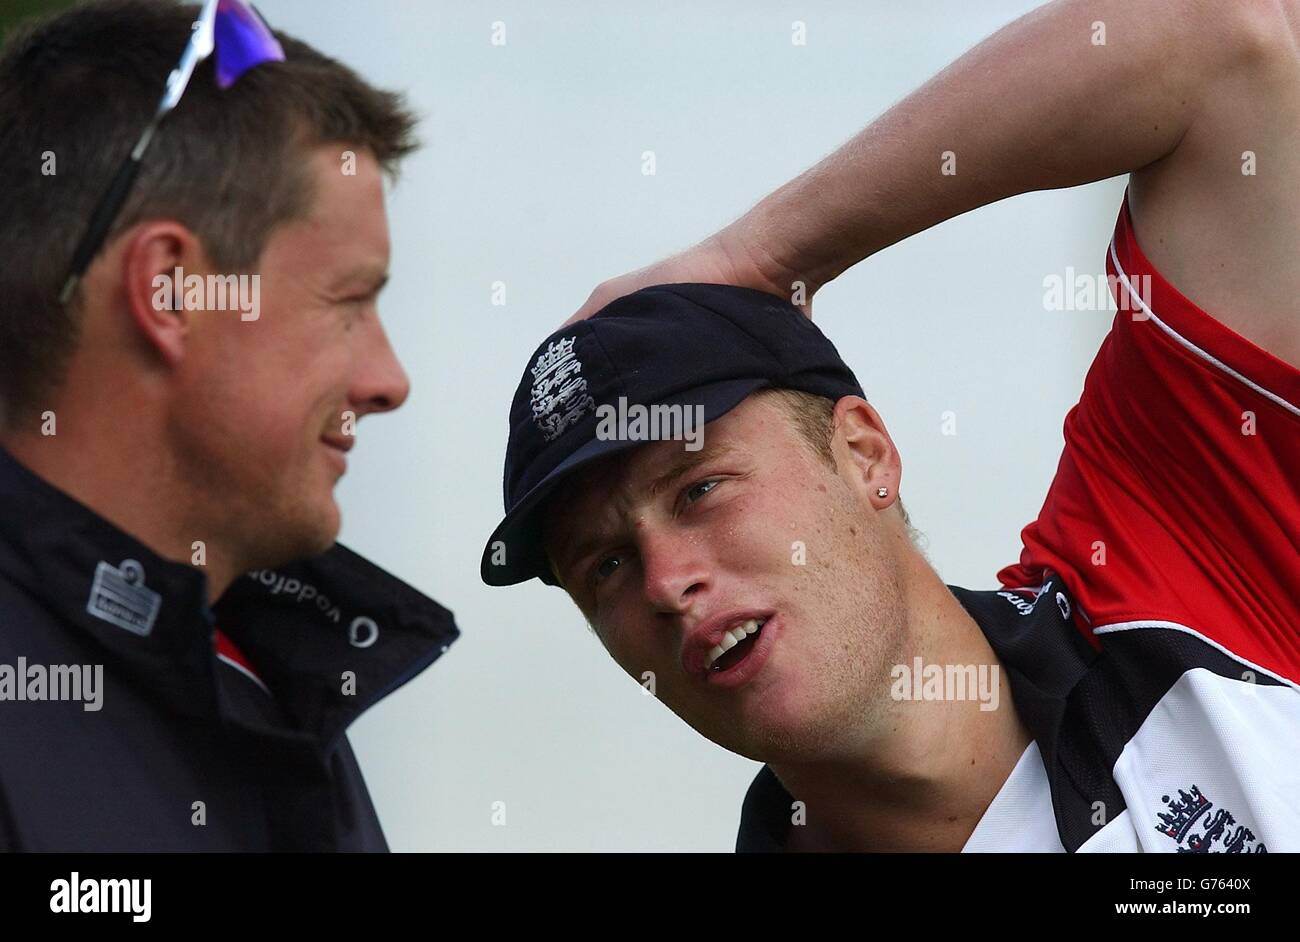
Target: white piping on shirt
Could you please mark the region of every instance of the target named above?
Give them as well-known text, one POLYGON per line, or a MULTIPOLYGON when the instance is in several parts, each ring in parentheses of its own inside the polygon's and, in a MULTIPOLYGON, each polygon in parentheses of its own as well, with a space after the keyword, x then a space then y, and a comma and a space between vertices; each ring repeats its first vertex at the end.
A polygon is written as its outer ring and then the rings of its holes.
POLYGON ((1110 256, 1120 279, 1131 297, 1151 320, 1179 344, 1256 392, 1272 401, 1296 416, 1300 416, 1300 407, 1260 386, 1239 372, 1228 366, 1179 334, 1156 315, 1133 287, 1118 258, 1114 240, 1110 246, 1110 256))
POLYGON ((1094 635, 1146 628, 1157 628, 1179 631, 1193 636, 1238 662, 1259 673, 1274 679, 1300 692, 1300 684, 1279 675, 1243 658, 1212 639, 1190 627, 1174 622, 1154 620, 1145 620, 1111 624, 1093 629, 1094 635))

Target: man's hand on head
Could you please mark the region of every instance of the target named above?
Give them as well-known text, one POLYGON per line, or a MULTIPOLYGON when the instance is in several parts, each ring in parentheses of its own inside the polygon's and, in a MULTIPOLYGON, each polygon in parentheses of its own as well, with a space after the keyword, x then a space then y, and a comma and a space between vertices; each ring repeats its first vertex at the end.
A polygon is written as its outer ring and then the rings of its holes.
POLYGON ((761 250, 762 241, 753 234, 752 214, 686 250, 643 268, 606 281, 597 286, 583 305, 563 326, 588 318, 616 299, 646 287, 663 284, 699 283, 731 285, 756 289, 778 296, 796 305, 811 319, 811 297, 820 285, 800 277, 771 254, 761 250))

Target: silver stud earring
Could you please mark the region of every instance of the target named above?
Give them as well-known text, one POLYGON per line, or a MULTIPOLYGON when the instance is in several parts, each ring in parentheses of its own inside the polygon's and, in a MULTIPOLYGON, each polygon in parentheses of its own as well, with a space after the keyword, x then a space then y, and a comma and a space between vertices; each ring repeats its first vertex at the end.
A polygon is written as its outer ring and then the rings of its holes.
POLYGON ((877 491, 877 496, 882 499, 888 496, 888 488, 884 486, 880 486, 877 491))

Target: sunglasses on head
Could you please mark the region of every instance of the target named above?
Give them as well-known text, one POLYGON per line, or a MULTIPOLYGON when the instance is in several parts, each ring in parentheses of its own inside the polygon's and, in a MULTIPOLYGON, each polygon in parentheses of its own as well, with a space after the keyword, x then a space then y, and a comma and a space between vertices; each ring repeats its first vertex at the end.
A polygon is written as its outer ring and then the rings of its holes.
POLYGON ((138 140, 117 171, 108 189, 96 208, 74 254, 70 272, 59 295, 60 303, 68 304, 92 259, 97 255, 132 189, 139 172, 142 160, 163 120, 179 103, 199 63, 216 53, 216 78, 219 89, 228 89, 246 72, 260 63, 285 60, 282 47, 256 9, 245 0, 205 0, 177 67, 170 73, 158 108, 138 140))

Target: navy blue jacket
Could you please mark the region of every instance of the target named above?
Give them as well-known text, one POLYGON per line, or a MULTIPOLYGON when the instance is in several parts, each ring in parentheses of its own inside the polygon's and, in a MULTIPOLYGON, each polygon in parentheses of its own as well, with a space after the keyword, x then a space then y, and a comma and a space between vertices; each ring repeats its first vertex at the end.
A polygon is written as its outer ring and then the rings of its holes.
POLYGON ((355 717, 432 664, 459 634, 448 610, 340 545, 317 558, 239 577, 214 607, 205 603, 206 580, 198 568, 165 560, 84 506, 36 476, 0 449, 0 849, 39 851, 384 851, 387 845, 345 732, 355 717), (232 642, 219 656, 215 644, 222 633, 232 642), (102 678, 90 697, 95 670, 102 678))

